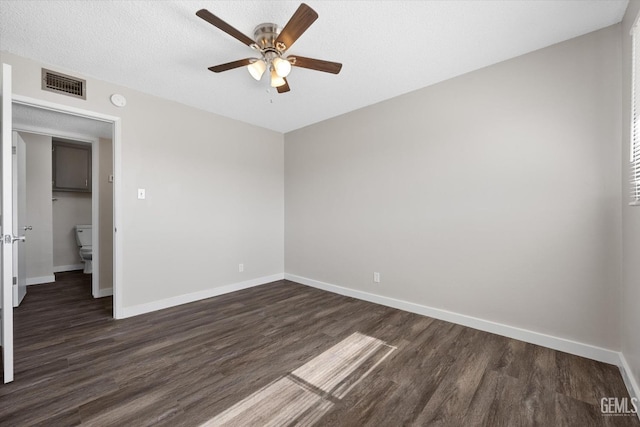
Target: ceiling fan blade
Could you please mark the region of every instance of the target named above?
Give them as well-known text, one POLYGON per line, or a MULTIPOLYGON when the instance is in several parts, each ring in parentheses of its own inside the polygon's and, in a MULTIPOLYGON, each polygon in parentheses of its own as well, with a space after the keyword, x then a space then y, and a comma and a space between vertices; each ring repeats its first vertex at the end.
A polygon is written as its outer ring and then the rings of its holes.
POLYGON ((291 91, 290 90, 290 86, 289 88, 288 82, 286 78, 284 78, 285 84, 276 88, 278 93, 283 93, 291 91))
POLYGON ((229 70, 245 66, 250 64, 255 61, 255 58, 247 58, 231 62, 210 67, 208 69, 213 72, 218 73, 229 70))
POLYGON ((248 46, 252 46, 256 42, 232 26, 205 9, 202 9, 195 13, 199 17, 235 38, 248 46))
POLYGON ((275 45, 277 49, 279 43, 284 45, 282 49, 278 49, 282 52, 290 48, 294 43, 309 27, 318 17, 318 14, 310 7, 306 4, 302 3, 284 27, 276 40, 275 45))
POLYGON ((343 64, 339 63, 316 59, 298 56, 292 56, 287 58, 293 66, 305 68, 329 73, 338 74, 341 70, 343 64))

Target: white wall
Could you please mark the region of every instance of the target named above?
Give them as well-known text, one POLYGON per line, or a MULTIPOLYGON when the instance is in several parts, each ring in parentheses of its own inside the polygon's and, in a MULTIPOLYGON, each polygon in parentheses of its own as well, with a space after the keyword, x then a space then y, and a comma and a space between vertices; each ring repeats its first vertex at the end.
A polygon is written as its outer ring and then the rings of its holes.
POLYGON ((284 269, 283 228, 284 193, 283 186, 283 135, 85 76, 58 66, 42 64, 2 51, 0 60, 13 66, 13 86, 15 94, 120 117, 122 125, 122 196, 120 208, 124 219, 118 228, 122 241, 123 304, 125 308, 172 298, 282 273, 284 269), (40 90, 41 66, 87 79, 87 101, 40 90), (114 93, 122 93, 128 99, 127 107, 119 109, 110 103, 109 96, 114 93), (137 200, 137 188, 146 188, 147 200, 137 200), (244 263, 244 273, 238 272, 238 263, 244 263))
POLYGON ((431 86, 285 135, 285 267, 287 273, 353 289, 459 313, 610 349, 620 349, 619 329, 621 226, 620 218, 621 58, 620 25, 611 27, 431 86), (374 270, 381 273, 381 284, 371 283, 374 270))
POLYGON ((76 270, 82 263, 75 235, 75 224, 92 224, 92 213, 91 193, 69 192, 52 192, 53 196, 56 200, 53 203, 52 213, 53 223, 53 263, 55 271, 65 271, 73 268, 68 266, 75 266, 76 270))
POLYGON ((27 224, 32 226, 33 230, 26 231, 27 240, 26 245, 26 261, 27 283, 49 281, 53 275, 52 210, 52 192, 51 181, 52 173, 51 150, 51 137, 23 132, 19 132, 26 144, 26 184, 27 224))
POLYGON ((622 144, 622 193, 624 197, 622 201, 623 253, 622 322, 622 352, 630 368, 629 374, 634 377, 637 397, 640 397, 640 287, 640 207, 628 207, 629 180, 630 105, 631 81, 631 39, 629 32, 640 10, 640 1, 632 0, 629 5, 622 24, 623 54, 623 96, 622 103, 623 107, 622 144))

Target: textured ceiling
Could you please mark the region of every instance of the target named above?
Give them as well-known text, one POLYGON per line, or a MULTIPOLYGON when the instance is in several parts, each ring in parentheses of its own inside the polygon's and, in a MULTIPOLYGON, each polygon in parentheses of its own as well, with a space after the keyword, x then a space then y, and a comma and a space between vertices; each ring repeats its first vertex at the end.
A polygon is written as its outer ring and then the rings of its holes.
POLYGON ((57 67, 121 85, 277 131, 286 132, 480 68, 620 22, 628 0, 432 1, 307 1, 320 17, 287 53, 344 63, 339 76, 295 67, 288 78, 292 91, 283 95, 270 88, 266 76, 258 83, 242 68, 219 74, 210 73, 206 67, 252 56, 252 50, 196 16, 197 9, 206 8, 250 37, 256 24, 271 21, 283 26, 301 2, 294 1, 1 1, 0 6, 0 49, 57 67))

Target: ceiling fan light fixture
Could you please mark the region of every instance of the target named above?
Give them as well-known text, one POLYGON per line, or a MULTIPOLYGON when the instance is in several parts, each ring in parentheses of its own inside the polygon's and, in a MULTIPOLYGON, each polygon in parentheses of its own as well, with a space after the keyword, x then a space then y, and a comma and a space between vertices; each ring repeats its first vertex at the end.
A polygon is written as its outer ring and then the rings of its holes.
POLYGON ((272 68, 271 73, 271 87, 277 88, 278 87, 285 85, 285 81, 283 77, 280 77, 277 73, 275 68, 272 68))
POLYGON ((254 54, 259 53, 258 57, 251 57, 213 66, 208 68, 211 72, 218 73, 247 66, 248 71, 255 80, 260 80, 267 70, 271 74, 269 79, 271 87, 277 88, 279 94, 291 91, 287 79, 293 66, 335 74, 339 74, 343 64, 299 56, 284 56, 295 42, 318 18, 318 14, 306 4, 302 2, 287 23, 281 28, 275 23, 262 23, 255 27, 252 39, 220 18, 205 9, 201 9, 196 12, 197 16, 210 24, 254 50, 254 54))
POLYGON ((288 60, 280 58, 281 57, 277 57, 273 59, 272 63, 278 76, 284 78, 288 76, 291 71, 291 64, 288 60))
POLYGON ((247 68, 252 77, 256 80, 261 80, 261 78, 266 69, 266 63, 262 60, 258 60, 254 62, 247 66, 247 68))

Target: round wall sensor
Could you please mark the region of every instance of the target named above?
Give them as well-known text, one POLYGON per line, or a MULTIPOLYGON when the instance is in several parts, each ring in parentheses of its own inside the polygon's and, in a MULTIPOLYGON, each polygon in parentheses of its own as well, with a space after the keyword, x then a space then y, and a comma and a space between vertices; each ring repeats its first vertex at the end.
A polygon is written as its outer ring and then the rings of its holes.
POLYGON ((124 107, 126 104, 126 99, 123 95, 119 94, 112 94, 110 98, 112 104, 118 107, 124 107))

